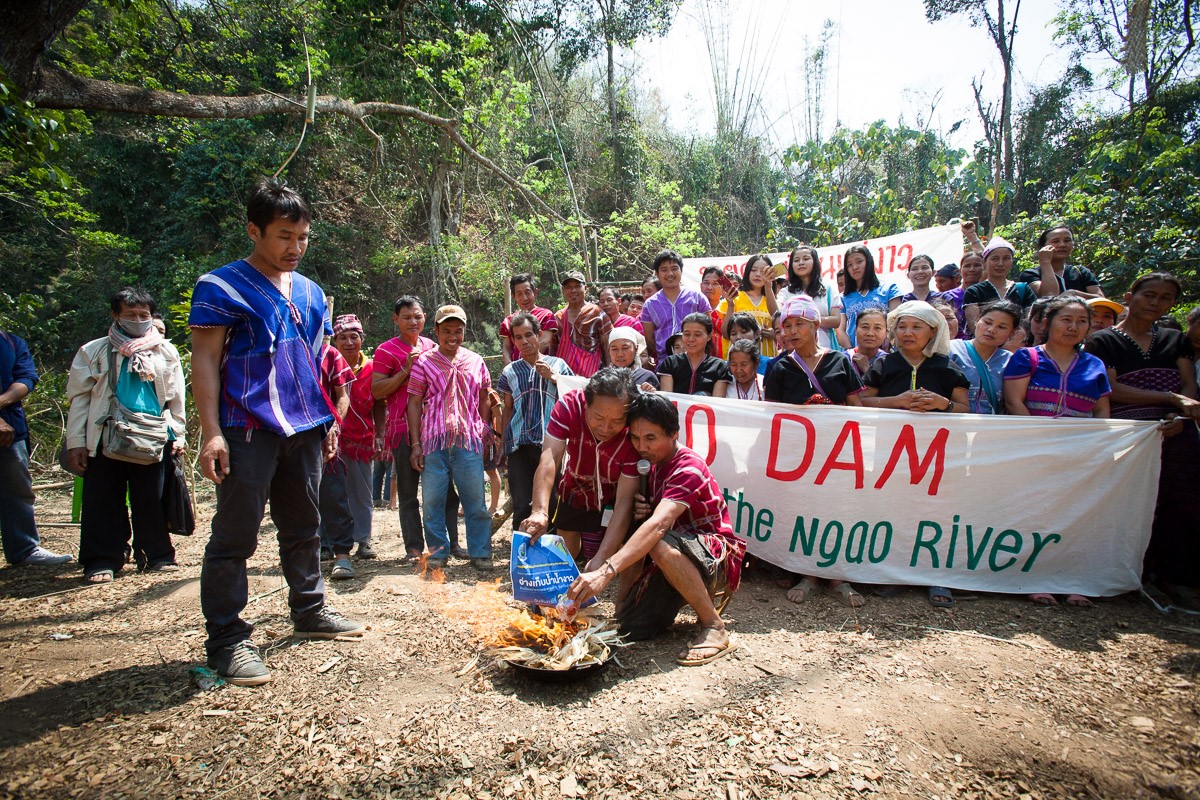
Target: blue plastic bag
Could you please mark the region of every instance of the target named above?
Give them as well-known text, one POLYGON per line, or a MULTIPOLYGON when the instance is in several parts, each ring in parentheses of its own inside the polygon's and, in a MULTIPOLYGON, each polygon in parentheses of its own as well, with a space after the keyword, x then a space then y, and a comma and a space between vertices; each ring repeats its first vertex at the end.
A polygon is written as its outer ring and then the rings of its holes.
MULTIPOLYGON (((557 608, 566 603, 565 594, 580 573, 562 538, 556 535, 544 535, 531 545, 529 534, 517 531, 513 535, 510 566, 514 597, 517 601, 536 604, 541 607, 557 608)), ((597 602, 593 596, 584 606, 597 602)))

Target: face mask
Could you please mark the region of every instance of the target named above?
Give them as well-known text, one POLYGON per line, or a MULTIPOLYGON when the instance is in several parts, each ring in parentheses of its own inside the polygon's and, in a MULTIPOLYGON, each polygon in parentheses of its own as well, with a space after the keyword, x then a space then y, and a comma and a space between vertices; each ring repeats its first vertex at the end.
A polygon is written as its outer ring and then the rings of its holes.
POLYGON ((138 321, 121 319, 119 322, 120 327, 130 336, 134 338, 139 338, 147 334, 151 329, 153 325, 153 320, 138 321))

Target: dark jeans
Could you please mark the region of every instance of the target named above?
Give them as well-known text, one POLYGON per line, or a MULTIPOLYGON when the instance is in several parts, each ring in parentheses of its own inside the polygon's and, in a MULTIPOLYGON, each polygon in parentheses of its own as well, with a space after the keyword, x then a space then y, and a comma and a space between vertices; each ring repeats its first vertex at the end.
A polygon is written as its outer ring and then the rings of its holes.
MULTIPOLYGON (((517 447, 508 457, 508 473, 509 489, 512 500, 512 530, 517 531, 531 512, 532 492, 534 475, 540 461, 542 450, 542 446, 529 444, 517 447)), ((552 489, 551 508, 554 504, 553 499, 556 485, 552 489)))
POLYGON ((415 551, 422 552, 424 548, 424 538, 418 497, 420 473, 413 469, 410 464, 411 448, 407 442, 402 442, 393 452, 393 469, 396 481, 399 520, 406 551, 415 551))
POLYGON ((34 495, 28 464, 27 442, 22 440, 6 447, 0 447, 0 539, 2 539, 4 556, 9 563, 16 564, 27 558, 40 543, 34 517, 34 495))
MULTIPOLYGON (((396 477, 399 520, 406 551, 424 552, 425 542, 421 511, 418 496, 421 474, 412 468, 410 461, 411 448, 408 442, 404 442, 393 450, 393 469, 396 477)), ((445 510, 447 527, 450 533, 451 547, 457 547, 459 543, 457 520, 459 498, 452 485, 447 493, 445 510)))
POLYGON ((229 448, 230 472, 216 488, 217 507, 201 573, 200 597, 208 635, 206 646, 208 652, 251 638, 252 626, 239 617, 248 602, 247 561, 256 551, 260 526, 268 500, 276 527, 282 573, 290 589, 288 601, 293 621, 321 608, 325 600, 325 586, 320 572, 318 495, 321 471, 323 431, 319 427, 286 438, 262 429, 250 431, 240 428, 222 429, 229 448))
POLYGON ((330 550, 336 555, 347 555, 353 550, 353 537, 354 519, 350 504, 347 483, 347 468, 340 460, 336 459, 323 465, 319 487, 320 537, 322 546, 330 550))
POLYGON ((171 456, 166 453, 158 464, 142 465, 108 458, 101 452, 90 458, 84 475, 79 558, 85 573, 108 569, 118 572, 125 563, 125 548, 132 536, 134 547, 149 565, 175 562, 175 552, 168 533, 163 505, 163 488, 167 467, 173 468, 171 456), (128 494, 128 513, 125 507, 128 494))
POLYGON ((391 477, 394 465, 389 461, 375 461, 373 465, 373 504, 379 506, 389 504, 391 500, 391 477))

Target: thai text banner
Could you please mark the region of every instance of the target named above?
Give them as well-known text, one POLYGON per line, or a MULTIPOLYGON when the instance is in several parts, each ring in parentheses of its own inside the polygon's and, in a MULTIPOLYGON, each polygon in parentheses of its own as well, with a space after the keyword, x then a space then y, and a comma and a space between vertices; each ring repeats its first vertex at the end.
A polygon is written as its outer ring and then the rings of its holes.
MULTIPOLYGON (((845 252, 851 245, 864 244, 873 252, 881 284, 896 284, 904 294, 912 288, 907 276, 907 266, 913 255, 926 254, 934 259, 935 269, 948 264, 958 264, 964 249, 960 228, 957 223, 922 229, 894 235, 818 248, 823 278, 835 286, 836 271, 841 268, 845 252)), ((711 265, 740 274, 751 254, 742 255, 684 259, 683 281, 686 286, 699 291, 702 271, 711 265)), ((784 273, 789 252, 767 254, 779 275, 784 273)))

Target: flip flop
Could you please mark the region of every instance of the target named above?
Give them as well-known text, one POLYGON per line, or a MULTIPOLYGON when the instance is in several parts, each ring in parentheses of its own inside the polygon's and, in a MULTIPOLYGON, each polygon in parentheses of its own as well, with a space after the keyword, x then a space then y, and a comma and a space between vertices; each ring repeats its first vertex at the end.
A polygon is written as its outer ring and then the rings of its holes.
POLYGON ((805 602, 808 598, 818 590, 818 586, 815 581, 807 577, 803 577, 799 582, 786 592, 786 596, 789 601, 798 604, 805 602))
POLYGON ((84 575, 85 582, 91 584, 97 584, 110 583, 115 580, 115 572, 111 569, 102 569, 89 572, 84 575))
POLYGON ((1076 594, 1071 594, 1066 597, 1065 601, 1066 605, 1076 607, 1089 607, 1093 606, 1092 600, 1084 596, 1076 594))
POLYGON ((951 590, 945 587, 929 587, 928 592, 928 598, 931 605, 937 608, 950 608, 954 606, 954 600, 951 590))
MULTIPOLYGON (((728 634, 728 638, 724 645, 696 644, 689 644, 688 649, 677 656, 676 661, 680 666, 697 666, 704 665, 728 655, 738 648, 732 634, 728 634), (694 658, 687 658, 690 654, 697 651, 711 651, 706 655, 694 658)), ((702 628, 700 632, 715 630, 714 628, 702 628)))
POLYGON ((860 608, 865 605, 865 598, 848 582, 844 582, 830 588, 830 592, 839 598, 842 603, 851 608, 860 608))
POLYGON ((1057 600, 1052 594, 1046 593, 1035 593, 1027 595, 1027 598, 1033 603, 1044 606, 1052 606, 1057 605, 1057 600))

